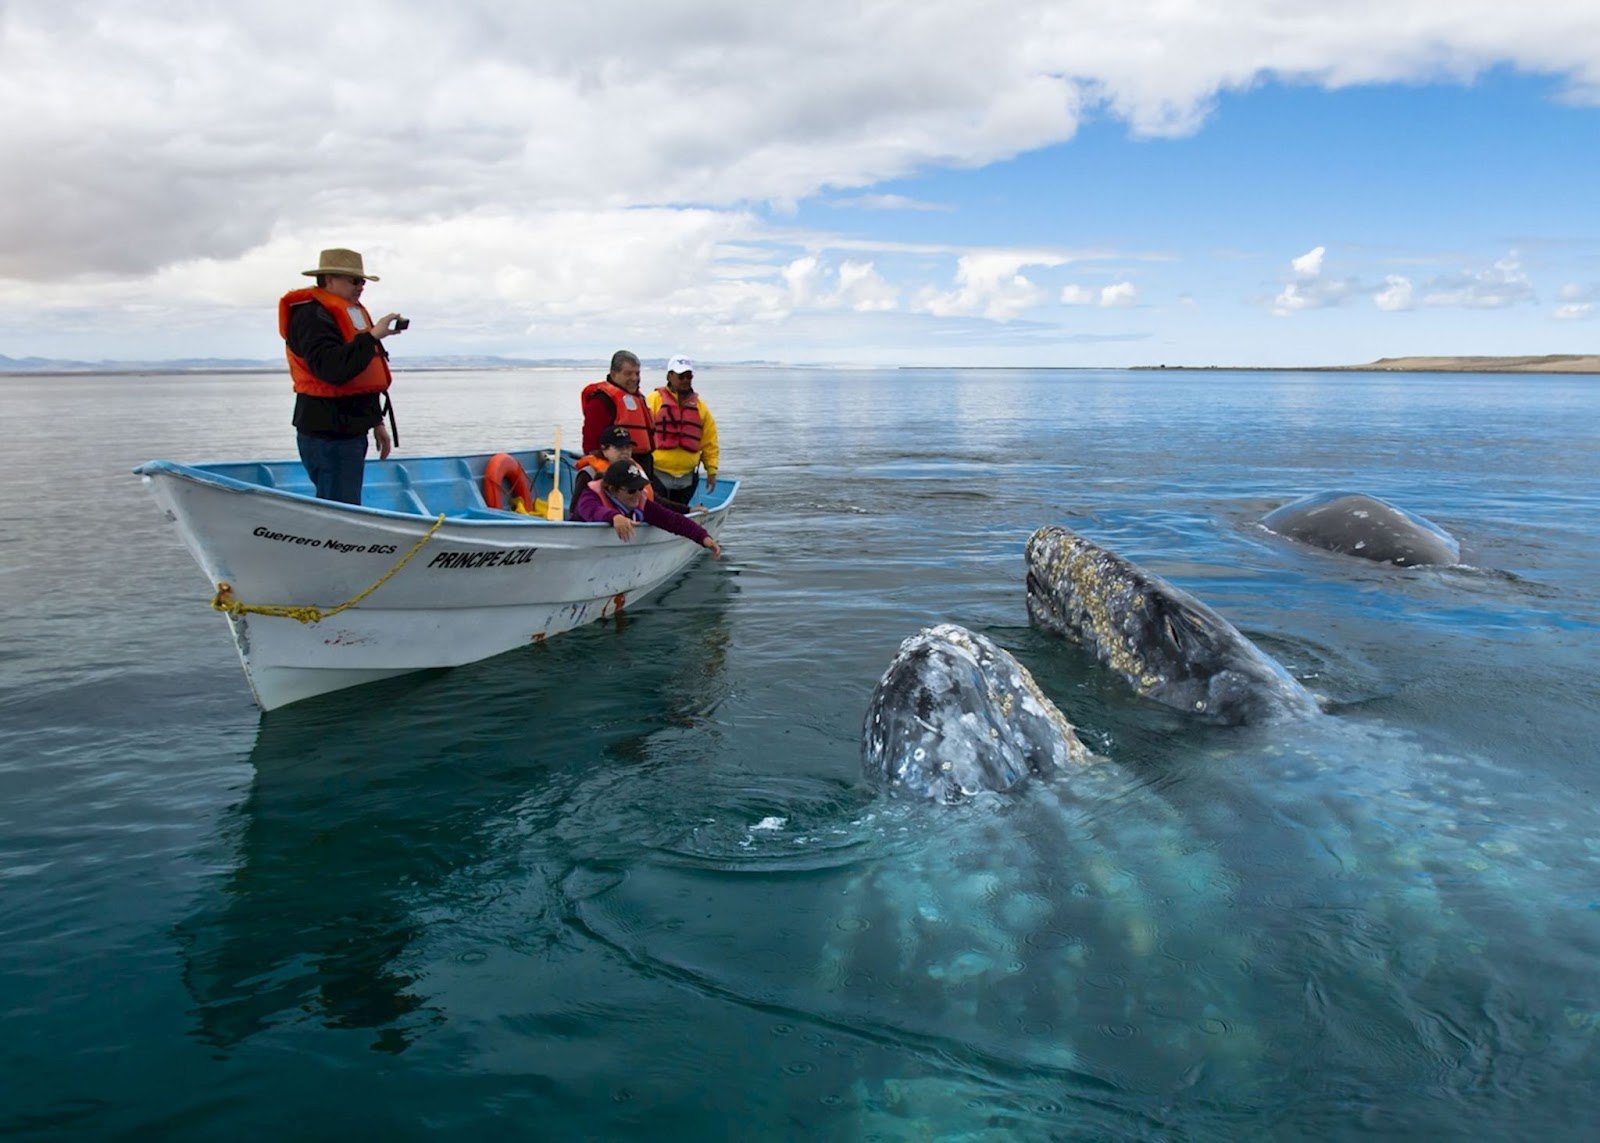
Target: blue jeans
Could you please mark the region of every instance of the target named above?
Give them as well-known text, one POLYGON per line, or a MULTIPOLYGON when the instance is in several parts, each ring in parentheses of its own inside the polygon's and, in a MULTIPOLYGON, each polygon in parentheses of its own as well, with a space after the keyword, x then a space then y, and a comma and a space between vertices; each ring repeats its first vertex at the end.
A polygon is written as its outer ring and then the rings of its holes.
POLYGON ((360 505, 368 438, 366 433, 358 437, 324 438, 298 433, 297 439, 300 458, 315 487, 317 498, 360 505))

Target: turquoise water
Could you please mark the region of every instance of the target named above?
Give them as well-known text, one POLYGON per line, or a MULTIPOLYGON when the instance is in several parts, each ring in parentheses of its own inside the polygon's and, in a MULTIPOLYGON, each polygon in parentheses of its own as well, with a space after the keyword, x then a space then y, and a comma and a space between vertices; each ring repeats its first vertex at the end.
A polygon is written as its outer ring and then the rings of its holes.
MULTIPOLYGON (((0 1133, 20 1137, 1170 1138, 1432 1136, 1584 1138, 1600 1111, 1600 842, 1595 743, 1599 734, 1600 379, 1193 372, 709 370, 701 381, 742 488, 721 564, 703 560, 647 607, 491 661, 351 691, 260 716, 204 581, 130 470, 137 462, 293 455, 286 381, 267 376, 7 378, 0 390, 9 436, 0 495, 0 1133), (1089 782, 957 811, 874 800, 859 778, 859 728, 870 691, 904 636, 943 619, 972 626, 1018 655, 1109 764, 1089 782), (1189 590, 1225 614, 1330 704, 1314 723, 1245 730, 1202 727, 1142 700, 1080 653, 1027 627, 1021 586, 1023 541, 1041 523, 1062 521, 1189 590), (1369 491, 1427 516, 1461 539, 1466 568, 1393 570, 1289 546, 1253 526, 1281 501, 1333 487, 1369 491)), ((402 451, 417 454, 546 444, 555 422, 575 436, 580 372, 401 375, 402 451)))

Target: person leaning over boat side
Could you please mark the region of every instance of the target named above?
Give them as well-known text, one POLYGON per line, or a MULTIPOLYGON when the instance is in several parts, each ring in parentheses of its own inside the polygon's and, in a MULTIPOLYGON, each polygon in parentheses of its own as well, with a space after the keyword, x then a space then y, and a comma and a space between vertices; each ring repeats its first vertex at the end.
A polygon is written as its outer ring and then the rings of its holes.
POLYGON ((302 273, 316 279, 316 286, 289 291, 279 302, 279 322, 296 399, 293 417, 300 456, 319 498, 353 504, 360 504, 368 433, 373 433, 381 460, 388 457, 399 435, 382 422, 387 410, 392 427, 394 417, 386 396, 392 381, 383 339, 404 329, 399 314, 390 312, 374 323, 360 299, 365 283, 377 277, 366 274, 361 253, 333 247, 322 251, 317 268, 302 273))
POLYGON ((633 448, 632 439, 627 429, 619 425, 612 425, 601 432, 599 447, 594 454, 585 456, 575 462, 571 496, 570 518, 576 519, 576 505, 584 489, 593 481, 600 478, 610 465, 631 460, 633 448))
POLYGON ((653 423, 646 399, 640 392, 640 363, 638 357, 629 350, 619 350, 613 354, 607 377, 582 389, 581 400, 584 418, 582 440, 584 452, 593 455, 599 452, 601 432, 613 425, 621 425, 627 429, 633 442, 634 458, 649 475, 652 471, 653 423))
POLYGON ((705 529, 687 517, 663 506, 645 495, 651 484, 643 470, 630 461, 611 464, 599 481, 591 482, 577 499, 577 517, 585 522, 610 523, 620 539, 625 542, 631 540, 639 523, 646 523, 678 535, 710 550, 714 556, 720 558, 721 546, 705 529))
POLYGON ((652 392, 647 398, 654 424, 654 461, 651 478, 659 498, 688 505, 697 490, 700 466, 704 465, 707 492, 715 488, 720 455, 716 425, 710 411, 693 388, 693 362, 679 354, 667 363, 666 384, 652 392))

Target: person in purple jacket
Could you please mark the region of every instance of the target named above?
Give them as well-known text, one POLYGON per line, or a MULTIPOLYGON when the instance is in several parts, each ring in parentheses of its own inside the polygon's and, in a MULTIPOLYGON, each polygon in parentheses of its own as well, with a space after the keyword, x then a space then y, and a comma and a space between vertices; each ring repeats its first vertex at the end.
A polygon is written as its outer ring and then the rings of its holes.
POLYGON ((574 514, 577 519, 589 522, 610 523, 620 539, 625 542, 631 539, 639 523, 646 523, 678 535, 708 549, 715 557, 720 558, 721 547, 700 524, 644 496, 650 481, 642 469, 629 460, 610 464, 602 478, 585 486, 575 503, 574 514))

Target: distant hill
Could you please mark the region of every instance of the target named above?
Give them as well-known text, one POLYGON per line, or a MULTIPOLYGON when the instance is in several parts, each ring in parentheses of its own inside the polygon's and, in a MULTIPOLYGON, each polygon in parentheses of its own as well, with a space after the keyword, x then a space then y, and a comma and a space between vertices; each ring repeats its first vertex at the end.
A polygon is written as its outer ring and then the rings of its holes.
MULTIPOLYGON (((11 358, 0 354, 0 374, 46 374, 63 373, 132 374, 206 372, 276 372, 286 369, 283 360, 196 358, 149 361, 130 361, 118 360, 84 361, 35 357, 11 358)), ((523 359, 488 356, 461 356, 457 357, 417 357, 396 359, 394 365, 397 371, 444 369, 477 369, 592 366, 594 361, 574 359, 523 359)))
POLYGON ((1134 366, 1134 370, 1261 372, 1371 372, 1378 371, 1411 372, 1512 373, 1560 373, 1581 374, 1600 373, 1600 355, 1545 355, 1541 356, 1421 356, 1382 358, 1366 364, 1313 366, 1134 366))
POLYGON ((200 358, 149 362, 104 360, 95 362, 35 357, 12 358, 0 354, 0 373, 117 373, 257 371, 283 368, 283 363, 242 359, 200 358))
MULTIPOLYGON (((270 360, 199 358, 152 361, 103 360, 94 362, 36 357, 12 358, 0 354, 0 374, 127 374, 131 375, 234 372, 281 372, 287 367, 281 358, 270 360)), ((518 369, 531 368, 584 368, 597 370, 596 377, 604 372, 604 360, 600 358, 551 358, 529 359, 479 355, 402 357, 395 357, 392 364, 396 372, 417 371, 518 369)), ((721 367, 772 367, 780 363, 761 360, 709 363, 721 367)), ((645 359, 644 364, 648 370, 664 370, 667 358, 645 359)))
POLYGON ((1600 373, 1600 355, 1545 355, 1520 357, 1502 356, 1423 356, 1383 358, 1366 365, 1347 366, 1339 368, 1364 371, 1469 372, 1600 373))

